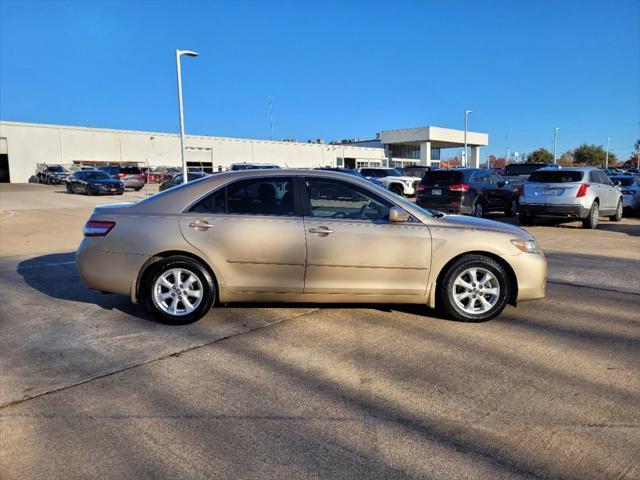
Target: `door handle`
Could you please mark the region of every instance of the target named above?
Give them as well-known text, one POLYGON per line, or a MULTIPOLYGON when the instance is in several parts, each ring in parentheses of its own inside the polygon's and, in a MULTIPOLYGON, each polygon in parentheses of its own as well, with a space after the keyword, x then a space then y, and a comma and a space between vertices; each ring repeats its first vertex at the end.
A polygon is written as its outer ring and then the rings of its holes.
POLYGON ((207 222, 200 221, 196 221, 188 224, 188 227, 193 228, 197 230, 201 230, 203 231, 214 227, 214 225, 207 222))
POLYGON ((327 227, 320 227, 316 228, 312 228, 308 229, 309 233, 322 234, 326 235, 334 233, 334 230, 332 230, 327 227))

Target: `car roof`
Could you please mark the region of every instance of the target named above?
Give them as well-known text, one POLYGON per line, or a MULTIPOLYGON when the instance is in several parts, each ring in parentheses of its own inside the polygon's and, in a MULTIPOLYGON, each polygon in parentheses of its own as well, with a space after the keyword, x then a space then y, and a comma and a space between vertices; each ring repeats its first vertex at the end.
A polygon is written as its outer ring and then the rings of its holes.
POLYGON ((581 171, 583 172, 588 171, 597 170, 601 171, 601 169, 596 167, 560 167, 553 166, 555 167, 547 167, 537 170, 537 172, 544 171, 581 171))

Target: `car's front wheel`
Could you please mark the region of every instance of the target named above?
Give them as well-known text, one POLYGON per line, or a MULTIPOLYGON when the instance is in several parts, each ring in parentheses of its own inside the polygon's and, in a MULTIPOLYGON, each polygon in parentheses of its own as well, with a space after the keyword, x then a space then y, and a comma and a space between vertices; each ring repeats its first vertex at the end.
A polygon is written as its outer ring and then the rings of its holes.
POLYGON ((403 188, 399 185, 394 185, 396 184, 389 186, 389 190, 395 194, 399 196, 403 196, 403 188))
POLYGON ((520 212, 518 216, 521 225, 524 226, 530 226, 534 225, 535 221, 535 216, 529 213, 520 212))
POLYGON ((512 199, 511 201, 505 209, 504 212, 505 216, 510 217, 516 216, 517 212, 517 203, 515 199, 512 199))
POLYGON ((216 297, 215 285, 209 272, 197 261, 189 257, 175 256, 160 261, 150 266, 143 277, 141 288, 141 294, 147 307, 157 318, 166 323, 183 325, 197 321, 205 315, 211 309, 216 297))
POLYGON ((621 221, 621 220, 623 216, 623 204, 622 200, 619 200, 614 215, 608 216, 611 221, 617 222, 621 221))
POLYGON ((507 272, 501 264, 491 258, 476 254, 469 254, 461 257, 450 266, 445 273, 439 288, 439 299, 440 305, 445 314, 457 320, 469 322, 477 322, 489 320, 500 314, 508 303, 512 289, 507 272))
POLYGON ((473 216, 477 217, 478 218, 482 218, 484 215, 484 208, 483 204, 481 200, 477 200, 474 207, 473 212, 473 216))

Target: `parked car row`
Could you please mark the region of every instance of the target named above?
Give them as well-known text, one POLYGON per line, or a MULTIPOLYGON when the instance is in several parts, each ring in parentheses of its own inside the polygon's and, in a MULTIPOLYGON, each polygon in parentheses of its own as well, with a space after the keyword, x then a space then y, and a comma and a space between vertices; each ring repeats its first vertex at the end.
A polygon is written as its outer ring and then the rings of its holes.
MULTIPOLYGON (((485 169, 465 168, 427 171, 417 187, 416 203, 420 206, 445 212, 465 214, 480 217, 489 212, 502 212, 507 216, 514 216, 517 212, 522 225, 532 225, 537 218, 550 217, 582 220, 584 228, 596 228, 601 217, 608 217, 613 221, 620 221, 624 211, 635 214, 640 213, 640 177, 628 175, 609 177, 601 170, 593 167, 563 167, 542 165, 531 172, 529 176, 517 185, 493 171, 485 169)), ((521 174, 526 176, 526 170, 521 170, 521 174)))

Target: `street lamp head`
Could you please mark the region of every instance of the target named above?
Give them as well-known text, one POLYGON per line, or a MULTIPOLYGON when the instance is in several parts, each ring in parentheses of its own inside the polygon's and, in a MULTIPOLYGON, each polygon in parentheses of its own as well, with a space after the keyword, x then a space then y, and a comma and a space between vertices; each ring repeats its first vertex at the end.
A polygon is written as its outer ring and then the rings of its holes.
POLYGON ((186 50, 178 50, 176 51, 179 57, 183 55, 193 57, 197 57, 199 54, 197 52, 186 50))
POLYGON ((470 110, 465 110, 465 115, 467 115, 473 112, 470 110))

